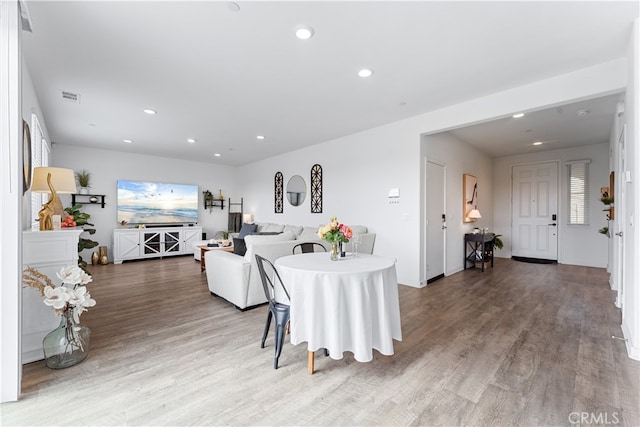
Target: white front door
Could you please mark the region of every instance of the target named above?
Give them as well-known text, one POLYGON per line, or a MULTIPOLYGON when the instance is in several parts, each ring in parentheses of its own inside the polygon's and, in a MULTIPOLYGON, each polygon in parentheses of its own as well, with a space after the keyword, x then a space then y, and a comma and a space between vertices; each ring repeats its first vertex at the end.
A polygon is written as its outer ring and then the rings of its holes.
POLYGON ((517 166, 513 167, 512 180, 512 256, 550 260, 557 260, 557 238, 558 172, 558 164, 554 162, 517 166))
POLYGON ((445 210, 445 167, 435 163, 427 162, 427 174, 426 178, 427 198, 427 234, 426 238, 427 266, 427 283, 441 277, 444 277, 445 265, 445 235, 446 231, 445 210))

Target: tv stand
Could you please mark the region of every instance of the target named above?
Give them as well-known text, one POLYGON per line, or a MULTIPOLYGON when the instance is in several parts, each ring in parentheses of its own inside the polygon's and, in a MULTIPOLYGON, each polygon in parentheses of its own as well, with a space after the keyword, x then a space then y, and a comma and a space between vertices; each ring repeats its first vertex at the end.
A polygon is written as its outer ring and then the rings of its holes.
POLYGON ((153 258, 178 255, 192 254, 194 250, 193 244, 201 240, 202 231, 202 227, 196 226, 187 227, 181 225, 136 229, 114 229, 113 233, 114 255, 114 264, 120 264, 126 260, 153 258))
POLYGON ((182 224, 147 224, 149 225, 145 225, 146 230, 147 229, 152 228, 168 228, 183 227, 186 225, 182 224))

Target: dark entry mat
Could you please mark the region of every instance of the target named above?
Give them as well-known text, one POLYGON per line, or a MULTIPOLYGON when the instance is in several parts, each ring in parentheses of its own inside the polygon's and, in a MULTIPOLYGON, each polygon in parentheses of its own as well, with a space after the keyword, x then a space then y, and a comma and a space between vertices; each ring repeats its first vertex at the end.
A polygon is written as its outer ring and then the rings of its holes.
POLYGON ((516 261, 531 263, 542 264, 556 264, 557 260, 540 259, 536 258, 521 257, 517 256, 512 256, 512 259, 516 261))

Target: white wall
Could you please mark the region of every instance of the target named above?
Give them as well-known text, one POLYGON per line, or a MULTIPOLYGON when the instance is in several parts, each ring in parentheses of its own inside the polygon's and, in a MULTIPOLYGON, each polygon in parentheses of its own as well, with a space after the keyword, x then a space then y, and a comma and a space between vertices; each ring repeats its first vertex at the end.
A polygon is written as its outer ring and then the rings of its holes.
POLYGON ((600 201, 600 188, 609 185, 609 142, 599 144, 523 155, 494 158, 494 227, 502 232, 505 248, 495 256, 511 257, 511 175, 513 166, 522 164, 555 161, 559 163, 558 228, 558 263, 606 268, 608 260, 608 241, 606 236, 598 233, 599 229, 607 225, 605 207, 600 201), (590 221, 589 225, 567 225, 567 196, 568 189, 566 161, 590 159, 589 170, 589 194, 590 200, 589 209, 590 221))
POLYGON ((447 225, 446 236, 446 254, 445 275, 449 275, 463 269, 464 234, 471 231, 475 226, 483 228, 488 227, 497 234, 503 234, 502 230, 493 228, 493 186, 492 159, 485 153, 470 145, 456 138, 448 132, 423 136, 422 149, 423 155, 427 160, 446 166, 446 188, 445 192, 447 225), (463 223, 463 174, 470 174, 476 177, 478 181, 477 207, 483 217, 477 223, 463 223))
MULTIPOLYGON (((221 188, 225 197, 240 201, 242 195, 238 190, 235 167, 221 166, 206 163, 180 160, 74 146, 62 144, 53 144, 53 166, 70 168, 76 171, 86 169, 92 174, 90 193, 106 195, 106 206, 103 210, 98 204, 83 205, 82 211, 91 214, 90 222, 95 225, 96 232, 92 237, 86 234, 82 236, 99 242, 100 246, 108 246, 109 260, 113 260, 113 229, 120 226, 117 222, 117 180, 121 179, 184 184, 194 184, 199 186, 199 223, 210 239, 216 231, 226 230, 228 222, 228 208, 203 209, 202 191, 209 190, 216 195, 221 188)), ((71 205, 71 195, 60 195, 64 208, 71 205)), ((90 259, 92 250, 85 250, 81 255, 85 261, 90 259)))
POLYGON ((20 357, 21 337, 20 333, 21 305, 21 289, 20 282, 22 258, 21 232, 22 226, 21 210, 22 186, 22 149, 21 88, 22 75, 21 70, 22 57, 21 52, 21 20, 18 2, 1 1, 0 6, 0 89, 0 147, 0 231, 0 308, 0 402, 14 401, 19 398, 21 379, 21 361, 20 357))
POLYGON ((240 184, 248 201, 247 211, 253 214, 255 222, 270 222, 314 226, 327 223, 332 215, 345 224, 364 225, 377 234, 374 249, 375 254, 396 258, 399 283, 417 285, 417 270, 419 251, 417 236, 419 232, 419 153, 418 134, 404 129, 400 123, 383 127, 363 132, 264 160, 239 168, 240 184), (323 213, 311 214, 309 193, 301 206, 293 207, 285 199, 284 213, 274 214, 274 174, 279 171, 283 173, 285 189, 288 180, 295 174, 304 177, 309 189, 311 167, 317 163, 323 167, 323 213), (388 193, 391 188, 400 188, 400 198, 397 204, 389 204, 388 193))
POLYGON ((640 21, 636 18, 628 49, 628 83, 626 93, 625 118, 627 126, 626 132, 627 164, 631 179, 626 185, 626 217, 622 219, 624 223, 625 261, 626 271, 623 272, 625 279, 622 314, 622 327, 627 343, 627 348, 631 357, 640 360, 640 267, 638 263, 640 247, 640 228, 638 224, 640 208, 640 137, 639 117, 640 109, 640 21))

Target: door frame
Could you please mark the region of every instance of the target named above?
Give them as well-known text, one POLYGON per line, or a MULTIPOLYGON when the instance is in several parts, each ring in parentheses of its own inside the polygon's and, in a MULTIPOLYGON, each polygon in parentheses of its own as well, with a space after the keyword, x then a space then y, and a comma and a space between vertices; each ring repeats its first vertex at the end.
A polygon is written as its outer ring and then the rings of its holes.
POLYGON ((623 124, 616 140, 616 147, 615 152, 617 156, 615 160, 615 189, 613 194, 615 202, 614 232, 611 238, 615 239, 614 242, 615 249, 614 250, 615 257, 614 264, 614 287, 616 291, 616 299, 615 303, 616 307, 621 308, 623 318, 626 310, 624 305, 625 281, 625 271, 626 267, 624 238, 632 237, 624 234, 624 219, 626 216, 626 192, 624 174, 626 167, 626 155, 627 151, 626 142, 626 124, 623 124), (622 233, 622 236, 618 236, 617 233, 622 233), (614 194, 616 189, 619 194, 614 194))
POLYGON ((514 203, 514 168, 522 166, 536 165, 550 163, 555 163, 557 170, 556 202, 557 216, 556 226, 557 232, 556 247, 556 261, 560 264, 563 262, 559 248, 561 247, 562 231, 561 233, 562 225, 561 219, 563 218, 564 204, 562 197, 562 183, 564 182, 565 178, 561 168, 561 161, 557 159, 551 159, 538 161, 512 164, 510 172, 510 202, 509 206, 510 212, 510 241, 511 246, 510 251, 513 257, 513 249, 514 209, 513 205, 514 203))
MULTIPOLYGON (((422 206, 424 214, 424 232, 422 237, 424 250, 424 280, 420 285, 426 287, 429 275, 427 270, 428 260, 428 223, 428 198, 429 194, 428 171, 428 167, 429 163, 439 166, 443 168, 443 205, 445 218, 448 218, 447 205, 447 166, 444 162, 426 157, 424 157, 424 183, 423 206, 422 206)), ((443 252, 443 273, 446 278, 447 272, 447 228, 445 228, 443 234, 442 248, 443 252)))

